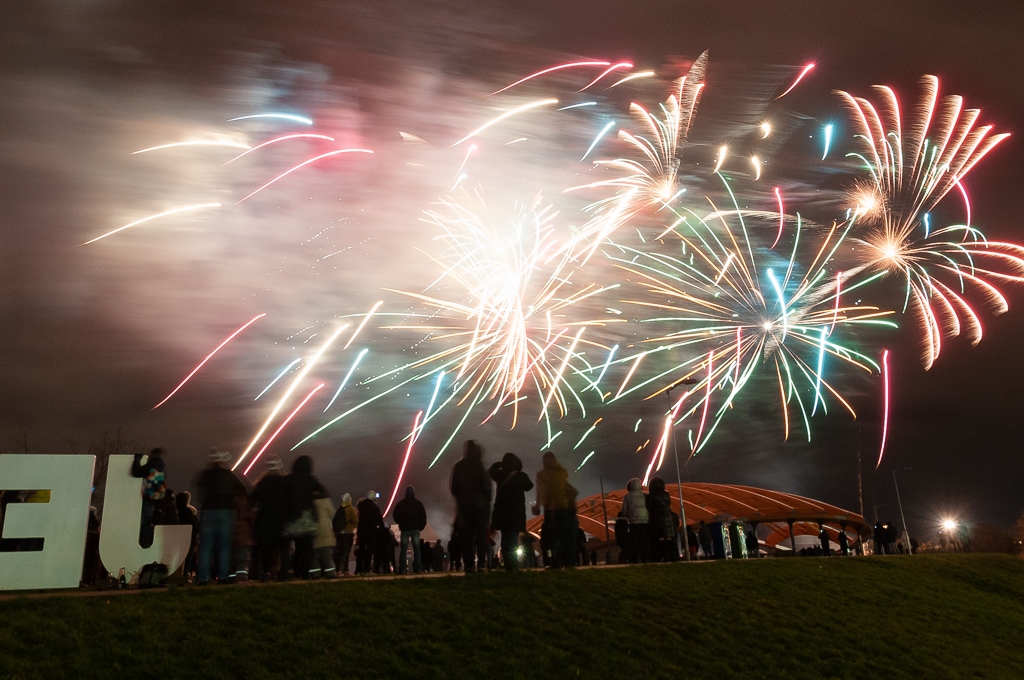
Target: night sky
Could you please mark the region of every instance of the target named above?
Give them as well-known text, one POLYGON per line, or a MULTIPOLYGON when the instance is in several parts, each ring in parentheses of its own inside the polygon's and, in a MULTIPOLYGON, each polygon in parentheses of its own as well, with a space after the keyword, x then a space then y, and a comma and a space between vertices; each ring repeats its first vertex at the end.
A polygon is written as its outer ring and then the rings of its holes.
MULTIPOLYGON (((821 2, 389 2, 7 2, 0 11, 0 449, 49 453, 84 452, 102 433, 120 431, 139 446, 166 448, 171 487, 186 488, 212 445, 242 450, 273 403, 253 398, 289 360, 309 353, 339 316, 364 312, 378 299, 393 313, 412 310, 410 301, 381 289, 419 290, 438 273, 421 251, 437 250, 421 211, 448 190, 463 153, 445 148, 497 110, 483 95, 535 70, 576 57, 630 60, 667 78, 709 49, 708 91, 694 134, 711 144, 724 124, 751 125, 765 104, 811 60, 818 65, 777 113, 792 124, 779 172, 795 167, 814 121, 834 120, 849 138, 845 115, 833 88, 864 94, 872 84, 891 84, 910 102, 922 73, 938 75, 944 93, 960 94, 1000 131, 1015 133, 968 176, 976 223, 991 239, 1024 240, 1018 201, 1024 181, 1024 60, 1019 40, 1024 8, 1019 2, 858 2, 837 8, 821 2), (286 167, 329 147, 275 150, 222 169, 231 152, 194 150, 132 156, 136 149, 213 133, 254 140, 300 130, 227 119, 268 110, 287 110, 316 118, 316 129, 344 145, 374 148, 375 155, 316 165, 236 208, 153 222, 87 247, 78 244, 146 215, 189 203, 234 201, 286 167), (269 314, 216 357, 165 406, 149 411, 226 335, 259 312, 269 314), (403 143, 399 130, 424 138, 424 144, 403 143)), ((857 449, 862 450, 865 515, 899 518, 891 472, 898 472, 910 533, 931 539, 939 516, 1011 524, 1024 508, 1019 432, 1024 415, 1020 338, 1024 331, 1024 289, 1008 287, 1009 313, 984 319, 985 339, 975 348, 962 338, 947 340, 936 366, 924 372, 912 322, 882 342, 892 350, 892 429, 884 461, 875 471, 880 434, 878 378, 850 378, 860 418, 837 410, 818 420, 811 444, 795 436, 783 445, 777 409, 757 396, 728 417, 714 444, 688 463, 685 476, 694 481, 750 484, 802 494, 857 511, 857 449)), ((391 490, 413 414, 425 404, 432 385, 421 385, 359 413, 305 447, 333 496, 391 490)), ((573 182, 563 163, 594 137, 593 122, 554 130, 526 117, 503 132, 532 140, 468 167, 493 206, 534 195, 540 188, 568 214, 575 206, 559 192, 573 182)), ((642 475, 648 456, 635 454, 634 420, 654 423, 668 404, 646 402, 596 412, 608 421, 583 452, 569 449, 593 419, 567 418, 554 449, 572 471, 590 447, 599 452, 571 481, 586 495, 642 475)), ((407 478, 426 498, 432 522, 444 533, 451 507, 444 488, 454 448, 430 471, 426 466, 457 421, 453 415, 420 438, 407 478)), ((464 430, 484 443, 491 461, 508 449, 520 453, 531 473, 540 466, 541 428, 488 426, 464 430)), ((367 328, 368 369, 383 370, 408 360, 423 334, 367 328)), ((290 460, 289 447, 327 419, 320 407, 300 414, 272 450, 290 460)), ((320 374, 330 392, 353 358, 352 349, 324 363, 320 374)), ((665 98, 663 86, 632 92, 652 104, 665 98)))

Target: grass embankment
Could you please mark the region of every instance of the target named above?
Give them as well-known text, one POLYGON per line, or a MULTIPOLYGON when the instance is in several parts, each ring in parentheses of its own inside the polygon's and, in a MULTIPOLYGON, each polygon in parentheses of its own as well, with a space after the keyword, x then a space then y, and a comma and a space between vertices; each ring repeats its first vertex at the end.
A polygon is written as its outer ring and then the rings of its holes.
POLYGON ((842 559, 811 558, 512 574, 496 573, 464 578, 397 579, 178 589, 140 594, 0 601, 0 677, 253 678, 413 677, 417 678, 672 677, 1024 677, 1024 563, 1004 556, 973 555, 842 559))

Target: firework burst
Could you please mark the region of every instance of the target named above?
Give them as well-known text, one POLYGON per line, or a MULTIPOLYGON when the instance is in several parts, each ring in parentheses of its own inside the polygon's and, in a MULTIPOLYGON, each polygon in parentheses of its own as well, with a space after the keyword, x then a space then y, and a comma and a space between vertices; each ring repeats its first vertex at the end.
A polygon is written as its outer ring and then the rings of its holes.
POLYGON ((871 179, 857 190, 855 213, 860 217, 865 268, 897 276, 905 282, 905 307, 912 307, 921 324, 924 343, 922 362, 929 369, 940 354, 942 336, 957 336, 963 328, 973 345, 980 341, 983 331, 979 318, 968 298, 969 293, 979 293, 984 304, 997 314, 1008 310, 1006 299, 993 282, 1024 282, 1024 248, 1016 244, 989 241, 970 222, 970 202, 962 180, 989 151, 1010 135, 992 133, 992 125, 977 126, 980 109, 963 109, 963 98, 954 94, 939 98, 939 81, 933 75, 922 78, 922 99, 909 121, 904 121, 898 97, 890 87, 876 86, 878 104, 843 92, 838 93, 851 109, 861 149, 851 154, 864 164, 871 179), (967 223, 932 230, 929 212, 954 189, 959 189, 966 207, 967 223))

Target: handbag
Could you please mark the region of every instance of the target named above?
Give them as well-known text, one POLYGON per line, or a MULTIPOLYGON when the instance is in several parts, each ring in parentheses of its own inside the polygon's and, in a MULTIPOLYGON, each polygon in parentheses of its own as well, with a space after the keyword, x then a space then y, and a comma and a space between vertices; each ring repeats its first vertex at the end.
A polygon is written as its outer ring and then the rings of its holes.
POLYGON ((168 570, 166 565, 155 562, 142 566, 139 574, 137 584, 139 588, 146 588, 159 587, 164 585, 168 574, 168 570))

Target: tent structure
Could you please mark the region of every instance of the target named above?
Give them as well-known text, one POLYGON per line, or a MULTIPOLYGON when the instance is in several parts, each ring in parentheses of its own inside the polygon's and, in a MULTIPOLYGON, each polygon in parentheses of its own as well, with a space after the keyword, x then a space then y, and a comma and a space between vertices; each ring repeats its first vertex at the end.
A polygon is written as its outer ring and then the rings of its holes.
MULTIPOLYGON (((675 484, 666 484, 674 512, 679 513, 680 490, 685 510, 687 524, 693 526, 701 522, 741 522, 752 526, 757 533, 760 543, 767 548, 796 549, 803 546, 804 541, 796 541, 796 536, 818 536, 821 527, 827 531, 831 542, 837 544, 839 531, 846 531, 851 546, 859 541, 870 538, 871 528, 861 515, 820 501, 788 493, 746 486, 703 483, 683 483, 680 488, 675 484)), ((577 514, 580 527, 599 541, 614 541, 614 522, 621 508, 625 490, 615 490, 581 499, 577 503, 577 514)), ((534 517, 527 522, 527 531, 538 537, 544 517, 534 517)))

